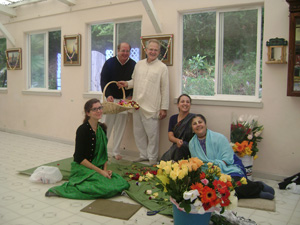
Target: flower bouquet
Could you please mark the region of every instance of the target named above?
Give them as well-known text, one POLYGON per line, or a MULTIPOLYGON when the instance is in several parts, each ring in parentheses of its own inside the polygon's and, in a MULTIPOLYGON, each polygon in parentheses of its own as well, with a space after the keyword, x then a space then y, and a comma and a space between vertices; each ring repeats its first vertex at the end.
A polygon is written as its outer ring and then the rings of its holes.
POLYGON ((227 208, 235 207, 237 204, 237 198, 235 195, 234 187, 243 183, 246 182, 246 179, 236 182, 228 175, 222 174, 220 168, 210 163, 205 164, 198 158, 195 157, 188 160, 181 160, 177 162, 167 161, 160 161, 160 164, 156 166, 159 168, 156 176, 159 180, 157 187, 167 193, 170 197, 171 202, 177 206, 181 211, 185 211, 186 213, 199 214, 203 214, 207 212, 212 212, 217 211, 222 213, 227 208))
POLYGON ((257 147, 258 141, 259 143, 262 139, 261 135, 263 130, 263 125, 258 125, 257 116, 249 115, 242 115, 231 124, 231 136, 230 134, 231 145, 235 153, 241 158, 245 156, 246 155, 253 156, 255 160, 257 157, 257 153, 259 150, 257 147))
POLYGON ((118 103, 119 105, 130 108, 134 108, 134 109, 138 110, 140 107, 138 103, 132 100, 131 100, 127 102, 124 100, 120 100, 118 103))

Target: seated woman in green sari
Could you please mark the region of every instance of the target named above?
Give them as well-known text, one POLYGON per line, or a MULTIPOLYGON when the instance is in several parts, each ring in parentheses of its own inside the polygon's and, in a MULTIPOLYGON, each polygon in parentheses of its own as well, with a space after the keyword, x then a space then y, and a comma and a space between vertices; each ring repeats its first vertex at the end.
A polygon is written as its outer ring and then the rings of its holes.
POLYGON ((87 101, 84 107, 85 114, 85 118, 82 125, 79 126, 76 132, 76 142, 75 147, 74 160, 71 164, 71 173, 68 181, 61 185, 50 188, 46 193, 46 196, 58 196, 75 199, 86 199, 109 198, 114 196, 129 188, 129 183, 119 175, 107 169, 107 160, 108 162, 107 148, 106 125, 98 122, 102 116, 102 107, 98 99, 92 99, 87 101))
POLYGON ((183 94, 179 96, 177 102, 177 106, 179 110, 179 113, 174 115, 170 117, 169 124, 168 135, 169 141, 173 143, 169 150, 162 156, 161 160, 167 161, 172 160, 177 161, 183 159, 188 159, 190 156, 189 148, 188 144, 193 135, 191 127, 190 122, 194 115, 194 114, 190 113, 191 101, 190 95, 183 94))

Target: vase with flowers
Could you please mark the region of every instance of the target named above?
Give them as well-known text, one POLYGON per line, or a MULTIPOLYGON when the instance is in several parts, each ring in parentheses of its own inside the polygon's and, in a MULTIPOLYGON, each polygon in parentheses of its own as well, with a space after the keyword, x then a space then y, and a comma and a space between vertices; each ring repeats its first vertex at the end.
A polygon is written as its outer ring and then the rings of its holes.
POLYGON ((237 155, 242 161, 245 167, 247 174, 248 179, 252 180, 252 171, 253 159, 255 159, 259 156, 257 154, 259 150, 257 146, 262 139, 261 135, 263 130, 263 125, 258 124, 257 116, 251 115, 242 115, 235 119, 234 119, 231 125, 231 136, 230 134, 231 145, 234 151, 237 155))
POLYGON ((221 213, 224 212, 225 208, 234 208, 237 204, 237 198, 234 189, 237 185, 241 185, 246 179, 241 182, 236 182, 228 175, 222 174, 220 168, 210 163, 205 164, 199 159, 195 157, 186 160, 181 160, 177 162, 171 161, 160 161, 156 176, 160 182, 156 185, 170 196, 170 200, 173 204, 173 208, 174 224, 200 224, 198 216, 203 216, 207 219, 204 222, 202 217, 201 220, 201 224, 209 224, 211 212, 217 211, 221 213), (192 218, 193 221, 187 221, 187 218, 192 218))

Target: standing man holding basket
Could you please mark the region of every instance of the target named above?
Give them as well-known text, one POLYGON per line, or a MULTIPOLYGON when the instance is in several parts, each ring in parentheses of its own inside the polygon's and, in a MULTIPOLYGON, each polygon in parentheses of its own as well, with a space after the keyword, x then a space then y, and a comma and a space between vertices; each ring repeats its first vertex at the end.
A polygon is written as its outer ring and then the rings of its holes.
POLYGON ((153 165, 157 163, 159 147, 159 121, 166 117, 169 106, 169 83, 168 70, 167 66, 158 59, 160 52, 160 43, 155 38, 148 41, 146 49, 147 58, 137 63, 132 76, 132 80, 128 81, 122 81, 118 82, 118 86, 120 87, 134 88, 133 95, 133 100, 139 104, 140 109, 133 113, 133 128, 135 141, 140 153, 140 157, 135 162, 148 161, 153 165))
MULTIPOLYGON (((118 45, 118 49, 117 56, 111 58, 106 61, 102 69, 101 74, 101 84, 102 92, 107 84, 112 81, 131 80, 132 75, 136 62, 130 58, 129 59, 131 47, 128 43, 123 42, 118 45)), ((128 116, 127 111, 116 114, 106 114, 104 122, 107 126, 107 138, 109 139, 113 128, 114 129, 113 140, 113 157, 118 160, 122 159, 120 152, 120 146, 125 128, 128 116)), ((107 102, 119 102, 123 97, 123 93, 114 82, 113 84, 108 85, 105 92, 105 95, 107 102)), ((126 98, 131 99, 132 97, 132 90, 126 90, 125 92, 126 98)))

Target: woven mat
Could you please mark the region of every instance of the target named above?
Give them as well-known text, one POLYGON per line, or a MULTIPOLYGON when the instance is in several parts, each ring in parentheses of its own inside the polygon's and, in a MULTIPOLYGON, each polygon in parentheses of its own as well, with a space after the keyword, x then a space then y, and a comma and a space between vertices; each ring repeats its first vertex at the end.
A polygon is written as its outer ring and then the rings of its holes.
POLYGON ((269 200, 258 198, 254 198, 256 199, 239 199, 238 202, 238 207, 247 208, 262 210, 264 210, 274 212, 276 211, 276 207, 275 200, 269 200))
POLYGON ((110 200, 102 199, 97 199, 89 205, 82 209, 81 212, 91 213, 97 215, 110 217, 119 219, 128 220, 143 206, 140 205, 132 204, 114 201, 110 200))

